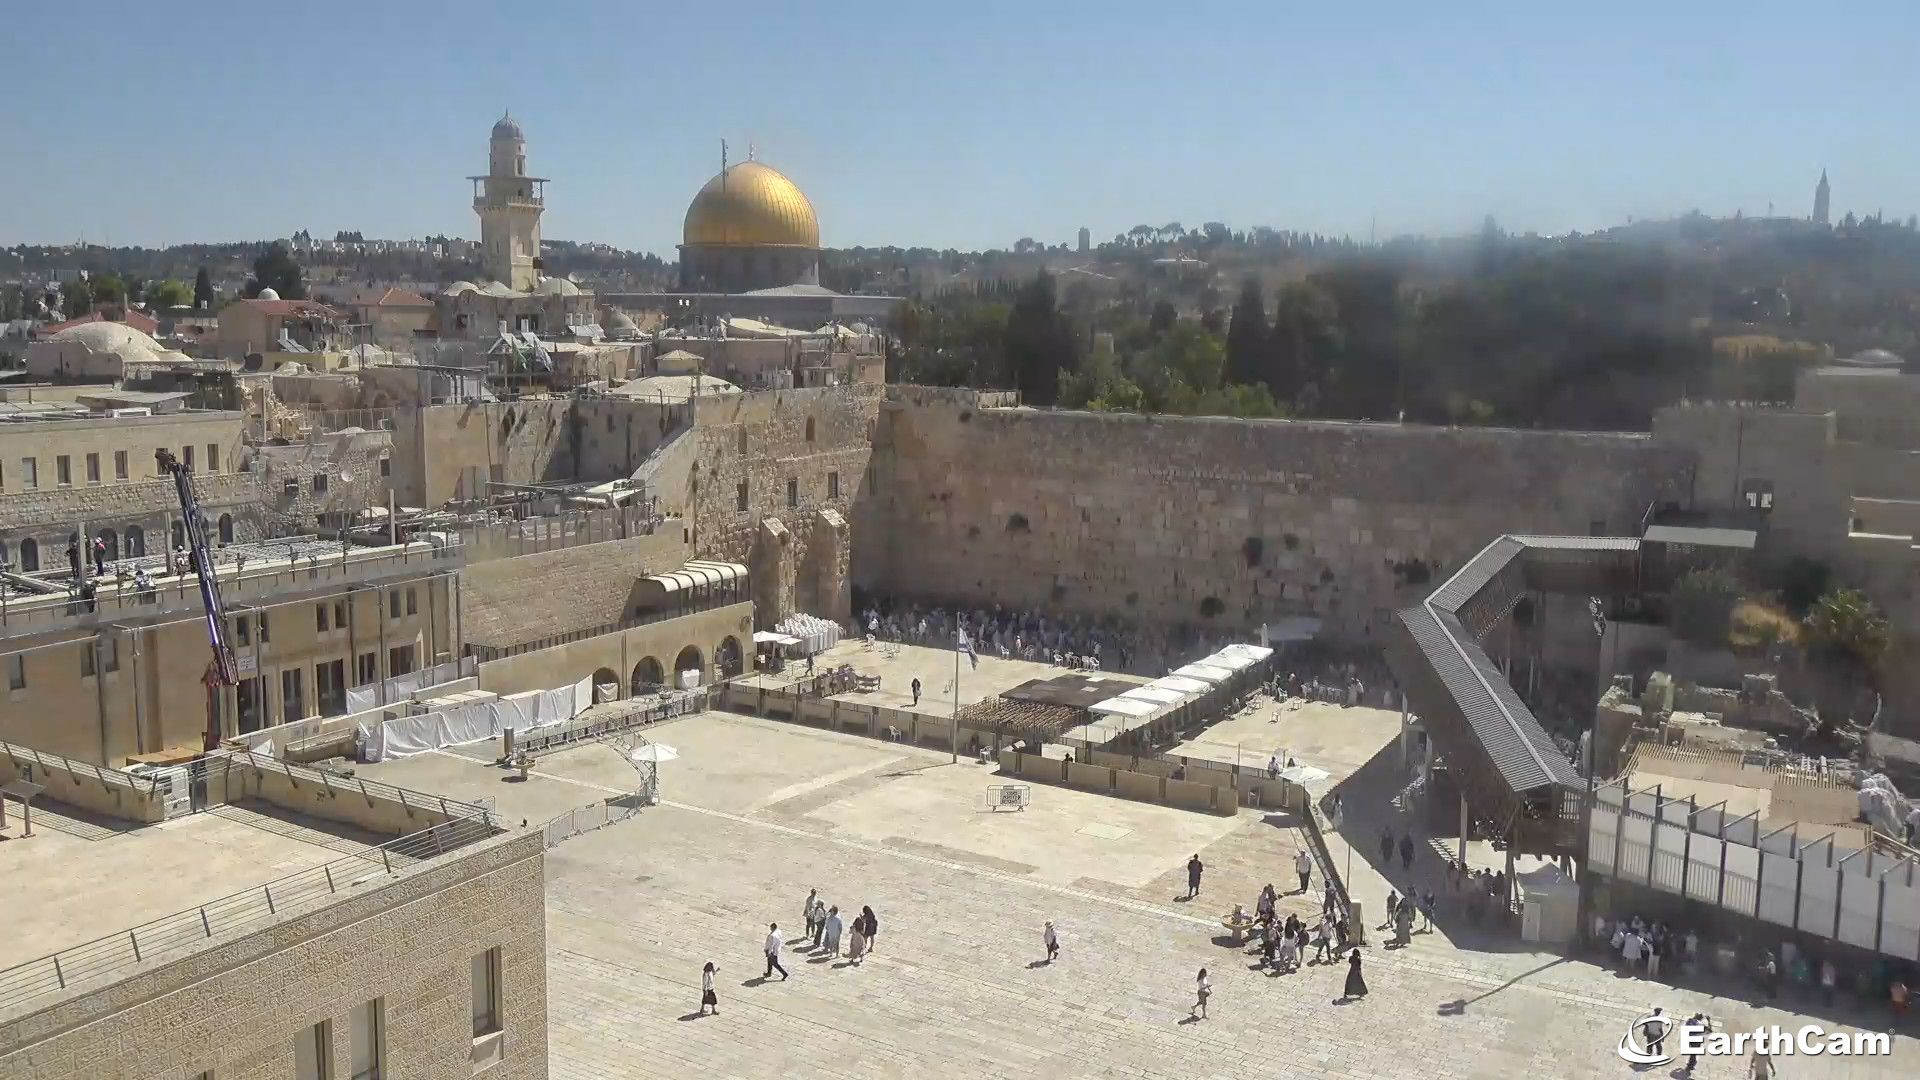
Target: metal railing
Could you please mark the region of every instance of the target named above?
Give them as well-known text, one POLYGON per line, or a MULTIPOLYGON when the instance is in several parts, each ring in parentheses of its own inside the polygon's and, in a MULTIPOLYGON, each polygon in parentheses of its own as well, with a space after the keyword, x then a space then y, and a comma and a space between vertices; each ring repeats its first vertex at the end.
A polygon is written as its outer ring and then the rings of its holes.
POLYGON ((400 787, 380 781, 341 775, 241 748, 233 748, 218 756, 199 759, 185 767, 190 771, 204 769, 225 771, 234 763, 243 761, 258 773, 280 773, 295 787, 305 784, 316 786, 330 792, 357 792, 369 800, 378 798, 398 803, 404 807, 428 811, 437 810, 450 819, 488 818, 493 810, 489 804, 468 802, 400 787))
POLYGON ((647 726, 677 717, 707 711, 716 691, 711 686, 680 693, 656 703, 633 707, 613 715, 536 730, 526 735, 515 734, 514 751, 534 754, 647 726))
POLYGON ((621 622, 590 627, 507 646, 495 646, 470 643, 466 645, 466 653, 483 663, 520 655, 574 642, 667 621, 685 616, 749 601, 745 589, 734 592, 729 592, 681 607, 649 612, 621 622))
POLYGON ((381 875, 389 875, 494 835, 497 830, 486 816, 457 819, 308 869, 30 961, 0 970, 0 1010, 9 1010, 21 1003, 105 976, 117 974, 144 962, 174 957, 194 949, 215 936, 260 928, 294 909, 339 893, 381 875))
MULTIPOLYGON (((161 780, 152 774, 135 774, 103 767, 97 764, 40 751, 18 744, 0 742, 0 755, 6 756, 21 773, 36 769, 36 781, 50 775, 65 773, 76 779, 89 776, 108 789, 125 788, 137 794, 143 792, 151 798, 161 780)), ((61 793, 51 786, 47 796, 58 801, 61 793)))
POLYGON ((646 801, 644 796, 637 794, 628 796, 621 796, 564 813, 549 821, 545 828, 545 845, 548 849, 570 838, 631 818, 639 813, 646 801))
MULTIPOLYGON (((461 561, 464 554, 458 542, 436 545, 417 541, 385 554, 368 554, 368 549, 343 547, 339 556, 300 556, 289 562, 274 560, 271 565, 251 572, 241 571, 220 574, 220 589, 232 608, 243 608, 263 598, 314 588, 322 583, 382 576, 413 567, 461 561)), ((96 595, 89 601, 68 592, 13 598, 0 605, 0 627, 34 629, 78 622, 148 618, 179 610, 201 609, 198 581, 189 572, 140 588, 130 579, 96 579, 96 595)))

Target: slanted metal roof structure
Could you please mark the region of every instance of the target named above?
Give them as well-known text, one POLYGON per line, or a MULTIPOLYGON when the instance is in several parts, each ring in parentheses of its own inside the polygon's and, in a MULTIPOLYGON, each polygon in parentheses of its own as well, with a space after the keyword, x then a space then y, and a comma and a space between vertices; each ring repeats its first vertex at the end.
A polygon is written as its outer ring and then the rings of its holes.
POLYGON ((1529 591, 1587 596, 1618 596, 1637 588, 1640 542, 1634 538, 1510 535, 1494 540, 1420 604, 1397 613, 1386 655, 1409 700, 1476 812, 1500 826, 1516 849, 1555 855, 1576 850, 1584 782, 1479 643, 1529 591))

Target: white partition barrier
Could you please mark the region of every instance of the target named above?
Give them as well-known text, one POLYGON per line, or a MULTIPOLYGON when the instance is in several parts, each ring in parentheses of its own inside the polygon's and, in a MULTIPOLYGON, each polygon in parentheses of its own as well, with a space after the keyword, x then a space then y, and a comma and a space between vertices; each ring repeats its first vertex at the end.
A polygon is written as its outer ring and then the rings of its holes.
POLYGON ((1701 809, 1690 800, 1662 798, 1658 789, 1632 792, 1615 783, 1594 789, 1589 811, 1586 869, 1628 884, 1648 887, 1820 937, 1910 960, 1920 959, 1920 859, 1891 857, 1875 851, 1837 847, 1833 834, 1806 841, 1791 826, 1763 833, 1754 813, 1730 818, 1722 803, 1701 809))

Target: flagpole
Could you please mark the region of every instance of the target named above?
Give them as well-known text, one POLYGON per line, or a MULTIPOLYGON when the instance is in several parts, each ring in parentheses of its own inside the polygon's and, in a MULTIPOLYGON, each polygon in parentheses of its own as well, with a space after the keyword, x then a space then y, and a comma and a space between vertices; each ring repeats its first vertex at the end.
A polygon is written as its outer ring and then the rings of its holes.
POLYGON ((957 744, 959 699, 960 661, 960 644, 957 636, 955 651, 955 668, 953 710, 950 722, 950 743, 951 763, 957 763, 957 744))

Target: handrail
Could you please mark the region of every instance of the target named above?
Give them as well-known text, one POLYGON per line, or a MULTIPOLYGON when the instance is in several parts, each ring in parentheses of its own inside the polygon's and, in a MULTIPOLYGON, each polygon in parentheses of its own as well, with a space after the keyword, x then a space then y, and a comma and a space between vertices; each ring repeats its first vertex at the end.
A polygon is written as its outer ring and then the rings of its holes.
MULTIPOLYGON (((4 754, 18 767, 23 758, 44 771, 63 771, 80 775, 90 774, 104 786, 109 787, 119 784, 137 790, 143 785, 150 797, 159 786, 160 778, 153 774, 138 774, 102 767, 96 763, 71 758, 8 742, 0 742, 0 754, 4 754)), ((56 793, 48 797, 58 798, 56 793)))
MULTIPOLYGON (((296 785, 303 782, 326 786, 338 780, 344 788, 349 781, 365 797, 380 797, 400 802, 404 805, 431 808, 437 805, 444 814, 454 819, 486 818, 490 812, 486 806, 404 788, 376 780, 340 776, 279 758, 260 754, 242 747, 231 747, 222 752, 237 758, 243 758, 251 768, 263 772, 270 768, 279 771, 296 785)), ((194 768, 221 758, 202 758, 188 768, 194 768)))
POLYGON ((494 835, 496 830, 489 817, 458 818, 226 896, 22 963, 0 970, 0 1011, 87 980, 120 972, 144 962, 184 952, 217 935, 252 929, 286 913, 289 907, 336 894, 381 874, 390 875, 415 864, 494 835))

